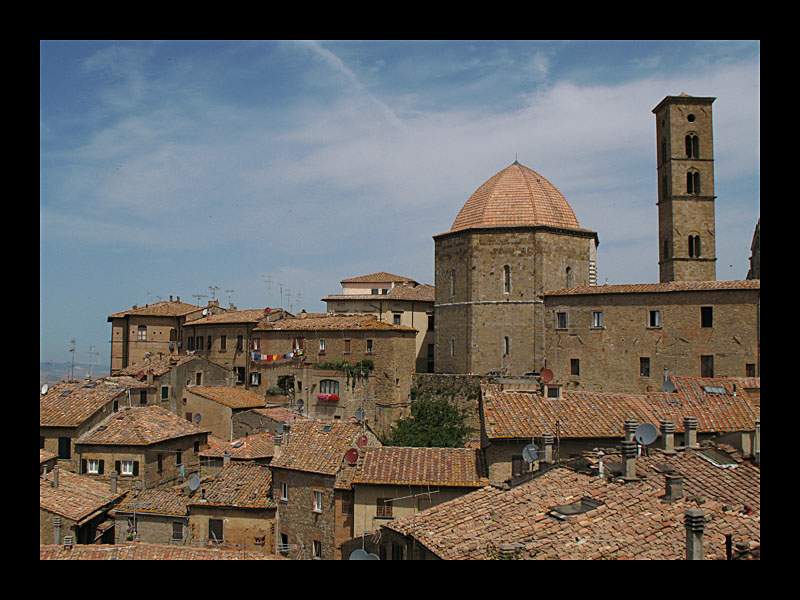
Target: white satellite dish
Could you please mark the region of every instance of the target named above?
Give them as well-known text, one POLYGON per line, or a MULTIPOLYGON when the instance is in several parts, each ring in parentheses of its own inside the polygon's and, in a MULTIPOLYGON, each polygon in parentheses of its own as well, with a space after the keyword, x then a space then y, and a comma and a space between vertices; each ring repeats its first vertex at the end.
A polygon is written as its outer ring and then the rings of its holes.
POLYGON ((654 442, 658 435, 658 429, 653 425, 649 423, 642 423, 635 429, 634 436, 635 440, 640 444, 646 446, 654 442))
POLYGON ((373 553, 368 553, 370 554, 367 554, 366 560, 380 560, 379 556, 373 553))
POLYGON ((671 381, 665 381, 662 386, 661 391, 667 393, 674 393, 677 389, 675 384, 671 381))
POLYGON ((350 555, 348 560, 368 560, 368 554, 365 550, 361 549, 355 549, 350 555))
POLYGON ((364 409, 362 408, 358 408, 355 412, 355 416, 356 420, 360 422, 364 420, 366 413, 364 409))
POLYGON ((46 394, 49 388, 48 384, 46 383, 42 385, 41 390, 41 394, 46 394))
POLYGON ((533 463, 538 459, 539 449, 535 444, 529 444, 523 449, 522 454, 524 460, 528 463, 533 463))
POLYGON ((296 406, 299 411, 303 411, 302 410, 304 406, 304 402, 302 399, 298 399, 296 402, 296 406))
POLYGON ((203 309, 202 314, 203 316, 207 316, 208 314, 208 309, 203 309))
POLYGON ((190 479, 189 483, 189 487, 191 491, 195 491, 199 488, 200 484, 200 480, 198 475, 196 474, 190 479))
POLYGON ((286 424, 283 420, 277 424, 276 430, 276 434, 278 435, 282 435, 284 431, 284 426, 285 428, 286 424))
POLYGON ((194 417, 193 415, 193 420, 195 424, 199 424, 201 420, 201 414, 199 413, 195 413, 194 417))

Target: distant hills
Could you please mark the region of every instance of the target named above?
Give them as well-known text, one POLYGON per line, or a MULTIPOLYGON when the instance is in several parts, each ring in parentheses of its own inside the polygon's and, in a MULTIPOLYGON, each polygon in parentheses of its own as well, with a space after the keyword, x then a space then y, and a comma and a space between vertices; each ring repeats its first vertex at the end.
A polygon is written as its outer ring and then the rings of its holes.
POLYGON ((93 378, 110 376, 109 365, 81 363, 76 362, 74 365, 74 370, 71 362, 40 362, 40 389, 42 384, 47 383, 52 384, 61 381, 68 380, 72 371, 74 379, 81 380, 89 378, 90 371, 93 378))

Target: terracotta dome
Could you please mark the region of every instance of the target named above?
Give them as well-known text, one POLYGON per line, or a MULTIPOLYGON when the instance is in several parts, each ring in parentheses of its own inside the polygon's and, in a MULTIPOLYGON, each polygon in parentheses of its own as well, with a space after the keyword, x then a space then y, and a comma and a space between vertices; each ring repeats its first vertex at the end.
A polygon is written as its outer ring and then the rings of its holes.
POLYGON ((457 231, 472 228, 478 228, 512 226, 530 226, 541 225, 572 229, 580 229, 578 221, 573 211, 564 197, 547 179, 531 169, 516 162, 494 175, 477 189, 464 205, 454 221, 450 231, 457 231))

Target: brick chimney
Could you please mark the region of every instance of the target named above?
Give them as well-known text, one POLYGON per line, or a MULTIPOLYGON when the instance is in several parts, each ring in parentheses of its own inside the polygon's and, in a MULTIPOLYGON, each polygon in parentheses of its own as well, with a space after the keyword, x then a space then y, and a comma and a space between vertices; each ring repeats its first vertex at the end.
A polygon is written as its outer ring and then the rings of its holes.
POLYGON ((683 476, 678 475, 665 474, 665 495, 662 502, 671 503, 682 498, 683 496, 683 476))
POLYGON ((544 462, 547 464, 553 464, 553 452, 554 436, 551 434, 544 434, 542 437, 544 448, 544 462))
POLYGON ((636 429, 638 426, 638 421, 635 419, 627 419, 624 421, 625 441, 634 441, 634 437, 636 429))
POLYGON ((112 472, 111 475, 110 490, 112 494, 116 494, 117 492, 117 485, 118 475, 116 472, 112 472))
POLYGON ((228 466, 226 465, 230 464, 231 457, 230 453, 228 449, 226 449, 223 456, 223 466, 228 466))
POLYGON ((62 521, 61 517, 55 517, 53 523, 54 540, 53 544, 59 545, 61 544, 62 532, 62 521))
POLYGON ((674 436, 676 428, 674 421, 670 420, 662 420, 660 423, 660 427, 663 438, 663 450, 665 454, 676 454, 674 436))
POLYGON ((635 441, 630 441, 626 440, 622 442, 622 452, 625 474, 622 478, 627 481, 632 481, 637 479, 636 474, 636 466, 637 444, 635 441))
POLYGON ((52 485, 54 488, 58 488, 59 482, 59 466, 56 464, 53 468, 53 480, 52 485))
POLYGON ((704 511, 698 508, 690 508, 685 511, 686 545, 686 560, 703 560, 703 535, 705 516, 704 511))
POLYGON ((698 418, 691 416, 686 416, 684 419, 684 446, 688 448, 694 448, 698 447, 697 440, 698 418))

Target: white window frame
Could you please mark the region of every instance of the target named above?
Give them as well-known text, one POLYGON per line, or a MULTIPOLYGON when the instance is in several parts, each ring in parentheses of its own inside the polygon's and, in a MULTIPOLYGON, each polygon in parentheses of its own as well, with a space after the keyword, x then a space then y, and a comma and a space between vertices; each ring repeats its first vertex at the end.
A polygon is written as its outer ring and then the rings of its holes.
POLYGON ((560 312, 556 312, 556 329, 568 329, 568 313, 559 311, 560 312), (560 321, 563 315, 563 327, 560 321))
POLYGON ((147 327, 145 326, 141 326, 141 325, 137 327, 137 340, 140 341, 146 341, 147 339, 147 327))
POLYGON ((592 313, 592 328, 604 328, 604 311, 600 310, 593 310, 592 313))
POLYGON ((326 339, 322 338, 320 339, 319 340, 319 352, 324 353, 326 350, 326 339))
POLYGON ((662 327, 663 317, 661 309, 648 309, 647 326, 650 328, 658 328, 662 327), (653 318, 654 314, 656 316, 655 320, 655 324, 653 324, 653 318))
POLYGON ((322 513, 322 508, 323 496, 322 491, 318 491, 314 490, 313 493, 313 511, 318 513, 322 513))
POLYGON ((121 460, 120 463, 120 475, 124 475, 131 476, 133 475, 133 470, 134 460, 121 460))
POLYGON ((281 482, 281 491, 280 500, 287 501, 288 501, 288 483, 284 482, 281 482))
POLYGON ((251 372, 251 385, 260 385, 261 383, 261 373, 259 372, 251 372))
POLYGON ((99 474, 99 459, 93 459, 87 459, 86 474, 99 474))

